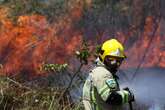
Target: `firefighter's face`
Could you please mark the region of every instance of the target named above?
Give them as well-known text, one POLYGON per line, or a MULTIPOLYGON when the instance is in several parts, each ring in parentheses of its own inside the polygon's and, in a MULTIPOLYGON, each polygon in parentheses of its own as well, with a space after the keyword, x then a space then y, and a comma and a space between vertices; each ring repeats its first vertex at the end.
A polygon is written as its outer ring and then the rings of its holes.
POLYGON ((104 62, 104 63, 109 69, 113 71, 117 71, 117 70, 120 66, 123 60, 123 58, 119 58, 110 56, 106 56, 104 62))

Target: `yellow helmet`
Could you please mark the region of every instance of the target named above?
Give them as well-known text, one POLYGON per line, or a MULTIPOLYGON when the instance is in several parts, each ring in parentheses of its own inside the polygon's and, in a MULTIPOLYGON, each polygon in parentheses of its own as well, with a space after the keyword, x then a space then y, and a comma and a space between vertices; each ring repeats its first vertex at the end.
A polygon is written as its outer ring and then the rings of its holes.
POLYGON ((110 56, 120 58, 124 58, 122 59, 126 58, 125 54, 124 53, 124 48, 122 44, 118 41, 115 39, 110 39, 112 40, 108 40, 104 42, 101 48, 101 50, 99 54, 99 56, 103 63, 106 56, 110 56))

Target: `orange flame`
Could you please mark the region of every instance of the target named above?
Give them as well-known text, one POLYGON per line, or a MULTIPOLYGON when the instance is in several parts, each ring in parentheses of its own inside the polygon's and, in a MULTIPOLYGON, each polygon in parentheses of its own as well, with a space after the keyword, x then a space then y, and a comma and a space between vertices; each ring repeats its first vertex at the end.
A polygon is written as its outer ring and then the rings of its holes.
MULTIPOLYGON (((48 22, 45 16, 39 15, 21 16, 20 15, 16 21, 16 23, 11 20, 7 18, 7 14, 3 14, 3 16, 0 16, 1 20, 0 21, 2 25, 1 24, 0 31, 0 63, 3 64, 3 68, 0 73, 7 74, 14 74, 24 72, 32 74, 44 74, 40 71, 39 70, 40 66, 44 63, 63 63, 68 62, 70 57, 73 55, 73 51, 77 49, 81 43, 82 39, 82 34, 80 30, 74 28, 74 22, 79 20, 82 16, 82 13, 84 5, 90 6, 91 2, 91 0, 86 0, 85 2, 80 0, 77 0, 72 3, 72 1, 68 2, 71 6, 70 7, 68 3, 68 14, 66 14, 61 17, 59 17, 58 21, 54 21, 51 23, 48 22)), ((0 12, 6 13, 9 11, 4 11, 3 8, 0 12)))
MULTIPOLYGON (((74 32, 70 27, 64 29, 64 33, 61 34, 63 35, 57 36, 58 29, 57 31, 55 26, 55 28, 52 27, 57 25, 56 24, 50 25, 47 21, 45 17, 40 15, 32 15, 30 16, 20 16, 18 19, 16 24, 13 24, 12 21, 8 20, 2 22, 2 25, 0 31, 1 32, 0 37, 0 60, 3 65, 3 73, 9 74, 13 74, 18 73, 21 71, 28 70, 28 69, 32 71, 29 72, 40 73, 38 69, 40 65, 44 62, 58 63, 62 63, 67 62, 69 58, 73 53, 73 52, 78 46, 80 42, 81 44, 81 35, 78 31, 74 32)), ((69 25, 64 22, 62 23, 65 23, 61 25, 69 25)))
MULTIPOLYGON (((68 15, 64 15, 58 21, 54 21, 51 23, 48 22, 45 16, 39 15, 19 16, 15 23, 6 17, 8 15, 0 16, 1 27, 0 25, 0 63, 3 64, 3 69, 1 69, 0 73, 7 74, 7 75, 19 73, 28 73, 34 75, 43 74, 43 72, 39 71, 40 66, 44 63, 63 63, 68 62, 73 53, 74 50, 79 47, 82 42, 82 33, 80 29, 75 29, 74 22, 80 20, 83 14, 82 14, 84 2, 80 0, 77 0, 73 6, 69 10, 68 15)), ((154 28, 153 19, 152 17, 147 17, 146 21, 146 25, 145 25, 143 34, 133 46, 127 50, 128 61, 125 67, 136 67, 139 63, 148 46, 150 39, 152 33, 154 28)), ((148 52, 147 53, 146 58, 142 66, 148 67, 157 66, 161 67, 165 67, 165 59, 164 44, 165 38, 159 35, 160 27, 159 26, 153 40, 148 52)), ((119 32, 117 34, 121 41, 123 42, 127 41, 127 37, 123 34, 119 32)), ((91 6, 92 0, 86 0, 88 6, 91 6)))
POLYGON ((141 67, 155 67, 153 66, 161 67, 165 67, 165 56, 163 48, 164 50, 164 45, 165 37, 161 37, 159 33, 160 33, 160 23, 154 35, 152 35, 154 30, 154 25, 155 25, 153 21, 153 17, 150 16, 146 18, 146 23, 144 29, 144 31, 142 37, 140 37, 132 47, 128 49, 126 53, 128 57, 127 62, 123 67, 136 67, 141 63, 142 63, 141 67), (144 61, 142 61, 142 56, 143 58, 144 54, 146 54, 145 57, 144 61), (153 37, 150 47, 149 44, 150 40, 151 42, 151 37, 153 37), (148 47, 148 51, 147 49, 148 47))

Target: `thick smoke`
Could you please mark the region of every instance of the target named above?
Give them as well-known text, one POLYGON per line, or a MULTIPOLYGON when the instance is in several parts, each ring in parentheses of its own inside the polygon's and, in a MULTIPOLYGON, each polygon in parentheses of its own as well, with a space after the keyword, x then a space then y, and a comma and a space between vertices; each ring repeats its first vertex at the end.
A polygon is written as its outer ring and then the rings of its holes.
POLYGON ((119 74, 121 86, 121 88, 128 87, 132 90, 135 95, 136 100, 134 103, 134 105, 135 109, 140 110, 165 110, 165 87, 164 89, 165 78, 164 69, 157 68, 154 68, 150 69, 143 69, 139 70, 136 76, 132 81, 128 79, 132 79, 133 74, 135 73, 135 69, 125 70, 124 72, 120 72, 119 74))

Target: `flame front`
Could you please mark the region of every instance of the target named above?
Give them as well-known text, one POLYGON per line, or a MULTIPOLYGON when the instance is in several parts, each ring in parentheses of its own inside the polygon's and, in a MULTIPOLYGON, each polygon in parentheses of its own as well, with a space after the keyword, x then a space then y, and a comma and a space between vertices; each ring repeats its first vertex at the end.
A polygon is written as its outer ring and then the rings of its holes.
POLYGON ((57 23, 49 24, 47 20, 44 16, 38 15, 33 15, 29 16, 20 16, 17 20, 15 24, 10 20, 6 19, 0 22, 2 23, 0 30, 0 60, 3 65, 3 69, 1 70, 1 74, 13 74, 23 72, 27 72, 31 74, 41 74, 41 71, 39 71, 39 68, 42 64, 47 62, 52 63, 64 63, 70 60, 68 59, 73 55, 73 51, 81 44, 82 38, 80 32, 72 29, 72 25, 71 21, 61 21, 57 23), (60 31, 64 31, 62 32, 60 34, 60 31), (62 30, 59 29, 61 28, 62 30))
MULTIPOLYGON (((0 9, 1 14, 0 17, 0 62, 3 66, 0 72, 1 74, 5 74, 9 75, 18 73, 23 73, 27 72, 29 74, 43 74, 43 72, 39 71, 40 66, 45 63, 59 63, 61 64, 69 61, 73 54, 75 50, 79 47, 82 42, 83 36, 83 29, 75 28, 74 23, 82 19, 83 19, 83 11, 84 5, 90 8, 92 4, 92 0, 87 0, 83 1, 77 0, 78 1, 69 2, 68 6, 69 8, 67 14, 60 17, 57 21, 53 21, 49 22, 45 16, 37 14, 19 16, 15 21, 12 20, 7 17, 9 12, 7 8, 0 9)), ((160 23, 154 35, 154 36, 151 35, 154 30, 153 18, 149 16, 146 19, 146 23, 143 34, 139 38, 133 45, 126 50, 126 55, 127 53, 128 58, 127 62, 124 67, 137 67, 141 60, 147 48, 149 47, 149 51, 146 52, 146 56, 142 66, 145 67, 151 67, 156 66, 161 67, 165 67, 165 56, 164 45, 165 37, 160 35, 160 23), (148 46, 150 42, 151 36, 154 37, 152 41, 150 46, 148 46)), ((119 41, 126 42, 130 38, 120 32, 117 33, 119 41)), ((94 39, 90 39, 88 43, 92 43, 94 39)), ((133 29, 129 34, 133 33, 133 29)))
MULTIPOLYGON (((153 18, 152 16, 148 16, 146 19, 146 20, 143 33, 142 34, 139 38, 133 45, 133 46, 128 48, 126 51, 126 53, 128 57, 127 61, 125 65, 122 66, 127 67, 137 67, 141 62, 141 67, 160 67, 164 68, 165 66, 165 50, 164 52, 165 44, 164 46, 165 37, 160 35, 160 24, 159 22, 156 27, 155 25, 157 25, 153 22, 153 18)), ((121 36, 119 38, 124 36, 119 35, 121 36)), ((126 38, 126 36, 123 37, 126 38)))

